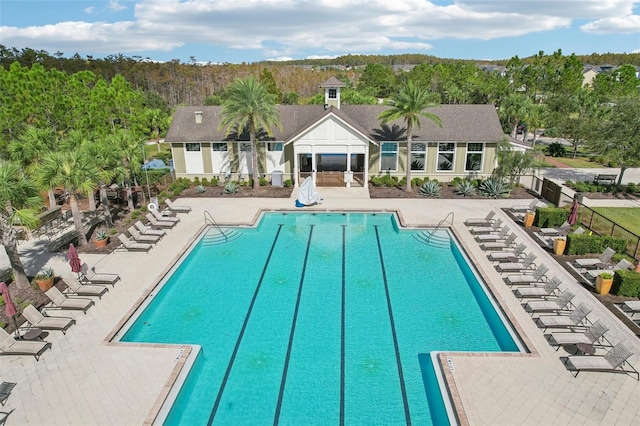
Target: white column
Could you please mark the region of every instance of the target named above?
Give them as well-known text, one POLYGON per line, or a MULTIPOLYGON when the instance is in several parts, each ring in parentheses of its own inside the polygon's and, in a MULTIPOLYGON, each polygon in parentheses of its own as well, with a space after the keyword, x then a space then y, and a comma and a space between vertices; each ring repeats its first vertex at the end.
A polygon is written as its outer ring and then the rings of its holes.
MULTIPOLYGON (((351 172, 351 153, 352 155, 351 148, 352 148, 351 145, 347 145, 347 172, 351 172)), ((348 188, 351 187, 351 183, 349 180, 346 184, 347 189, 348 188)))
POLYGON ((317 182, 316 180, 317 174, 317 164, 316 159, 315 146, 311 144, 311 148, 312 168, 312 178, 314 185, 315 186, 317 182))
POLYGON ((363 184, 365 189, 368 188, 368 179, 369 159, 369 143, 367 143, 365 147, 365 151, 364 158, 365 158, 363 184))
POLYGON ((299 180, 298 182, 299 174, 299 154, 297 149, 295 146, 295 142, 294 145, 294 150, 293 148, 294 154, 294 158, 293 175, 294 187, 299 187, 299 180))

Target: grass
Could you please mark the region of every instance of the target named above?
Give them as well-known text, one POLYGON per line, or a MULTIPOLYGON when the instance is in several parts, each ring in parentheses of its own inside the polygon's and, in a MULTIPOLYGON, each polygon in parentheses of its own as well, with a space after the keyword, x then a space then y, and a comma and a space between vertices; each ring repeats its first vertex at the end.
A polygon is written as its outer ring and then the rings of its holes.
POLYGON ((594 207, 593 210, 612 221, 634 233, 640 236, 640 208, 626 207, 594 207))
POLYGON ((575 158, 569 157, 555 157, 555 161, 556 160, 575 168, 602 168, 606 166, 594 161, 589 161, 589 159, 585 157, 579 157, 575 158))

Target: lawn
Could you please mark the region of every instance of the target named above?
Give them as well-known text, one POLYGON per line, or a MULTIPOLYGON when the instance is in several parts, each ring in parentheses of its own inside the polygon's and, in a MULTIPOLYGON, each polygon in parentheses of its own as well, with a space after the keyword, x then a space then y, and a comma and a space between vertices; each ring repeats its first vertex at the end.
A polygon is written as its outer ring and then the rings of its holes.
POLYGON ((588 157, 579 157, 575 158, 569 157, 555 157, 555 160, 559 161, 570 166, 574 168, 602 168, 607 167, 600 163, 593 161, 589 161, 588 157))
POLYGON ((626 207, 595 207, 593 210, 637 235, 640 235, 640 208, 626 207))

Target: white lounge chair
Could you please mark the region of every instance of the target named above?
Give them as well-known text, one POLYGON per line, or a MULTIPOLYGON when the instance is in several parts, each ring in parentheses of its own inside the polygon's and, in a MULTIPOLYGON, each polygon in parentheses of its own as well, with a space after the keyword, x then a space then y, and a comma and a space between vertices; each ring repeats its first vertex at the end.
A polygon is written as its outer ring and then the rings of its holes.
POLYGON ((32 328, 38 328, 44 330, 53 330, 60 331, 64 334, 75 322, 74 318, 62 317, 45 317, 32 305, 30 304, 24 308, 22 314, 25 318, 32 328))
POLYGON ((556 228, 540 228, 539 232, 544 236, 557 236, 564 235, 568 234, 571 228, 571 224, 569 224, 566 220, 560 227, 556 228))
MULTIPOLYGON (((562 346, 575 345, 583 343, 593 345, 604 346, 597 343, 606 338, 604 336, 608 329, 599 319, 582 333, 578 332, 554 332, 548 335, 547 339, 552 346, 557 346, 556 351, 562 346)), ((610 346, 608 343, 606 346, 610 346)))
POLYGON ((148 212, 145 216, 152 226, 155 226, 163 228, 173 228, 176 224, 177 226, 177 222, 168 221, 162 220, 158 220, 153 214, 149 213, 148 212))
POLYGON ((500 263, 496 265, 496 270, 501 273, 508 272, 523 272, 523 271, 535 268, 536 266, 534 262, 537 257, 534 253, 530 253, 520 262, 510 262, 500 263))
POLYGON ((498 251, 503 250, 510 249, 514 247, 516 238, 517 238, 516 234, 512 233, 507 236, 506 240, 500 241, 491 241, 480 244, 480 248, 484 251, 498 251))
POLYGON ((148 235, 164 237, 167 233, 164 229, 157 229, 157 230, 150 227, 146 226, 140 221, 139 220, 135 222, 135 227, 139 230, 142 235, 148 235))
POLYGON ((546 281, 547 279, 546 274, 549 270, 548 266, 542 264, 529 273, 515 274, 511 275, 507 275, 504 279, 507 285, 511 286, 516 285, 520 286, 525 285, 525 286, 546 281))
POLYGON ((533 199, 529 205, 519 205, 513 206, 509 209, 513 212, 518 212, 522 213, 531 212, 535 209, 538 203, 538 199, 533 199))
POLYGON ((47 306, 45 309, 80 310, 82 310, 86 315, 86 312, 90 307, 94 305, 94 301, 89 299, 79 298, 72 298, 67 296, 61 292, 55 287, 51 288, 44 293, 49 297, 53 305, 52 307, 47 306))
POLYGON ((142 235, 138 229, 133 226, 128 227, 128 231, 136 242, 153 244, 159 241, 163 237, 156 235, 142 235))
POLYGON ((621 259, 619 262, 610 269, 606 270, 602 269, 597 269, 587 270, 583 277, 587 278, 589 281, 593 281, 600 275, 606 272, 610 274, 614 274, 618 270, 622 270, 627 269, 633 265, 629 261, 625 259, 621 259))
POLYGON ((475 236, 476 241, 481 243, 486 242, 492 242, 505 241, 511 231, 508 226, 503 226, 497 233, 483 234, 475 236))
POLYGON ((543 328, 543 332, 550 328, 565 328, 572 329, 582 327, 587 320, 587 316, 592 311, 591 307, 584 303, 580 303, 577 308, 568 315, 540 315, 535 321, 539 327, 543 328))
POLYGON ((574 262, 575 266, 586 269, 591 268, 605 269, 608 265, 616 251, 609 247, 608 246, 598 258, 583 258, 575 259, 574 262))
POLYGON ((150 209, 152 210, 149 210, 154 217, 158 220, 160 221, 177 222, 175 223, 180 222, 180 218, 172 216, 162 214, 162 213, 155 209, 150 209))
POLYGON ((141 243, 131 240, 123 234, 119 234, 118 237, 122 244, 122 247, 128 251, 141 251, 148 252, 153 246, 147 243, 141 243))
POLYGON ((513 250, 507 251, 493 251, 487 255, 488 259, 493 262, 513 262, 518 260, 524 257, 524 250, 528 247, 523 243, 519 243, 513 250))
POLYGON ((640 375, 636 369, 626 361, 633 354, 621 343, 617 343, 612 349, 602 356, 591 355, 581 356, 571 356, 567 357, 564 363, 568 370, 575 372, 574 376, 578 375, 580 371, 616 372, 628 373, 632 375, 636 375, 637 380, 640 380, 640 375))
POLYGON ((185 206, 178 206, 174 204, 173 203, 168 197, 165 201, 165 203, 169 209, 171 211, 177 213, 188 213, 192 211, 191 207, 185 206))
POLYGON ((492 210, 483 218, 470 218, 465 221, 465 225, 470 226, 490 226, 494 221, 493 217, 495 216, 495 212, 496 211, 492 210))
POLYGON ((623 307, 628 311, 629 311, 631 317, 633 317, 636 313, 640 313, 640 300, 632 300, 630 301, 626 301, 623 303, 623 307))
POLYGON ((542 312, 557 312, 569 310, 571 306, 571 301, 575 296, 573 292, 567 291, 563 291, 555 300, 541 300, 531 301, 524 304, 524 309, 532 315, 542 312))
POLYGON ((0 328, 0 355, 29 355, 34 356, 37 361, 42 354, 46 349, 51 347, 51 343, 44 341, 38 341, 16 340, 2 328, 0 328))
POLYGON ((500 232, 503 223, 502 219, 498 218, 491 225, 487 226, 474 226, 469 228, 470 233, 475 235, 492 233, 496 233, 500 232))
POLYGON ((67 284, 69 293, 78 296, 95 296, 99 298, 107 292, 108 288, 103 285, 86 284, 82 284, 77 281, 73 279, 66 279, 65 281, 67 284))
POLYGON ((116 282, 120 281, 120 275, 112 273, 96 272, 94 268, 89 268, 87 264, 83 263, 81 267, 81 271, 79 275, 79 281, 83 284, 105 284, 114 286, 116 282))
POLYGON ((525 298, 543 298, 552 296, 557 294, 558 289, 562 282, 558 277, 554 277, 547 282, 545 282, 543 286, 539 286, 533 285, 526 287, 519 287, 514 290, 514 295, 521 300, 525 298))

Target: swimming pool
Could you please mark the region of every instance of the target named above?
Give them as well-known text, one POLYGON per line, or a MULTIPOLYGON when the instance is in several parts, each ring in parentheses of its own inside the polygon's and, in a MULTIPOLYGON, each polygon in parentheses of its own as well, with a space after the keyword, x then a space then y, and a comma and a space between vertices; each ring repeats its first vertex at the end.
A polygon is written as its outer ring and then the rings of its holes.
POLYGON ((506 325, 455 242, 443 248, 424 244, 416 236, 421 230, 399 230, 394 214, 332 213, 265 213, 257 227, 241 230, 242 236, 225 244, 213 244, 214 239, 206 234, 191 248, 126 332, 121 341, 199 344, 202 349, 164 424, 365 424, 438 423, 443 408, 433 401, 441 396, 431 381, 430 351, 519 351, 513 332, 506 325))

